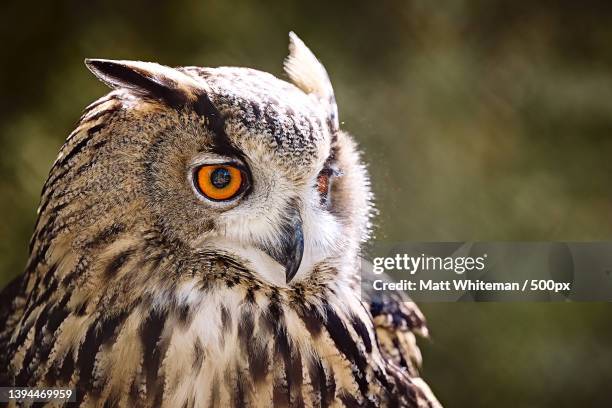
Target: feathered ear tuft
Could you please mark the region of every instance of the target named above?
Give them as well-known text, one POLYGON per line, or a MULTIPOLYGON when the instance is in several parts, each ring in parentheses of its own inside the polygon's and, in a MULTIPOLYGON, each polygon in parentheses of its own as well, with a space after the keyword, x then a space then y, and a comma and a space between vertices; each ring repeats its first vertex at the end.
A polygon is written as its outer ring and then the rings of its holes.
POLYGON ((290 41, 289 48, 290 53, 284 62, 284 69, 293 83, 307 94, 315 95, 324 106, 328 114, 328 123, 332 132, 336 132, 339 128, 338 113, 333 89, 327 73, 324 67, 310 50, 295 33, 291 32, 289 34, 290 41))
POLYGON ((86 59, 85 64, 92 73, 111 88, 125 88, 142 97, 162 100, 171 106, 176 107, 183 106, 197 97, 197 90, 201 87, 195 80, 179 71, 169 67, 154 63, 147 62, 99 59, 86 59))

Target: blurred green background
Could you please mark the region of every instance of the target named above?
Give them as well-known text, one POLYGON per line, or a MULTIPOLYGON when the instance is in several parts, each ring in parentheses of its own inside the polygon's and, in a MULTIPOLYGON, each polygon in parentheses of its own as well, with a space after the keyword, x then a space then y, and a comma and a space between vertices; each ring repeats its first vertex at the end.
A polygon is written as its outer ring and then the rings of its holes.
MULTIPOLYGON (((610 240, 612 231, 612 3, 601 1, 518 2, 514 1, 264 1, 75 1, 3 2, 1 8, 0 117, 0 287, 22 271, 42 184, 59 148, 86 105, 107 91, 83 66, 84 57, 152 60, 171 65, 236 65, 256 67, 282 76, 281 63, 286 54, 288 30, 295 30, 324 62, 334 82, 343 126, 356 136, 370 165, 378 207, 376 238, 393 241, 462 240, 610 240)), ((612 304, 453 304, 424 304, 433 339, 423 342, 424 376, 447 407, 612 407, 612 304)))

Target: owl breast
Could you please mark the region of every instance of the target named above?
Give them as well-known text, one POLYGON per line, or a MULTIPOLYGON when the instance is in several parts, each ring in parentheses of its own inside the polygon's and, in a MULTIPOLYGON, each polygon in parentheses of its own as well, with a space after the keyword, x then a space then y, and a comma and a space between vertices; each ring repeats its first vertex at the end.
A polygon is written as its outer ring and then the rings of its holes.
MULTIPOLYGON (((130 395, 130 402, 163 401, 164 406, 270 406, 326 406, 336 404, 345 405, 388 402, 392 399, 406 398, 406 407, 412 391, 408 389, 404 397, 396 393, 396 379, 388 371, 374 343, 374 336, 367 312, 355 296, 340 289, 325 300, 314 298, 299 290, 282 292, 272 287, 243 287, 242 282, 213 284, 206 291, 206 296, 202 296, 201 282, 191 281, 181 285, 171 297, 154 301, 148 310, 135 310, 134 314, 147 314, 145 326, 139 329, 142 346, 141 352, 125 355, 109 354, 108 358, 125 367, 133 367, 133 382, 129 388, 133 394, 118 391, 126 382, 107 382, 107 394, 130 395), (175 304, 175 310, 165 310, 158 305, 175 304)), ((122 340, 127 342, 131 336, 121 334, 112 349, 120 349, 122 340)), ((101 371, 98 381, 105 383, 101 371)))

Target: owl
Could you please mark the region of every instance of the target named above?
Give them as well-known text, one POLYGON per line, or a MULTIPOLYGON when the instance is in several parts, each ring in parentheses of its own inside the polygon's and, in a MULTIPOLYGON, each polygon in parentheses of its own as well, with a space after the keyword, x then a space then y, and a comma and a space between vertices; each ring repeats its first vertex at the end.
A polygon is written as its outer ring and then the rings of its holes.
POLYGON ((87 407, 315 407, 436 407, 440 405, 419 375, 420 354, 413 334, 428 335, 424 319, 417 306, 400 297, 360 294, 361 245, 369 238, 372 209, 369 178, 353 138, 340 129, 334 93, 325 68, 297 36, 290 33, 290 54, 283 65, 289 81, 250 68, 167 67, 155 63, 91 59, 85 65, 113 91, 87 107, 75 130, 67 137, 44 185, 25 272, 4 289, 0 311, 0 385, 74 388, 77 406, 87 407))

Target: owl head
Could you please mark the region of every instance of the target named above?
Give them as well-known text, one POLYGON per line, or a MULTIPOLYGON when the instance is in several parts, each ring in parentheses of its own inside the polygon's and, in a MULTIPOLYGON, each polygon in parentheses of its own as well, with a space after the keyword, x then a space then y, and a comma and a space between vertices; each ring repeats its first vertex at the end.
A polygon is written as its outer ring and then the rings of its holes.
POLYGON ((146 238, 154 232, 167 247, 173 248, 168 255, 186 263, 201 258, 201 254, 220 253, 242 265, 258 277, 276 285, 289 285, 319 272, 342 274, 355 267, 359 246, 369 232, 370 194, 367 174, 351 137, 340 130, 334 93, 325 68, 297 36, 290 33, 290 54, 283 65, 290 82, 254 69, 230 67, 209 68, 191 67, 174 68, 147 62, 88 59, 85 64, 102 81, 115 90, 86 109, 79 127, 69 139, 55 167, 66 167, 66 195, 75 192, 71 198, 78 201, 82 214, 74 221, 71 229, 85 248, 113 228, 131 232, 122 244, 123 251, 137 235, 146 238))

